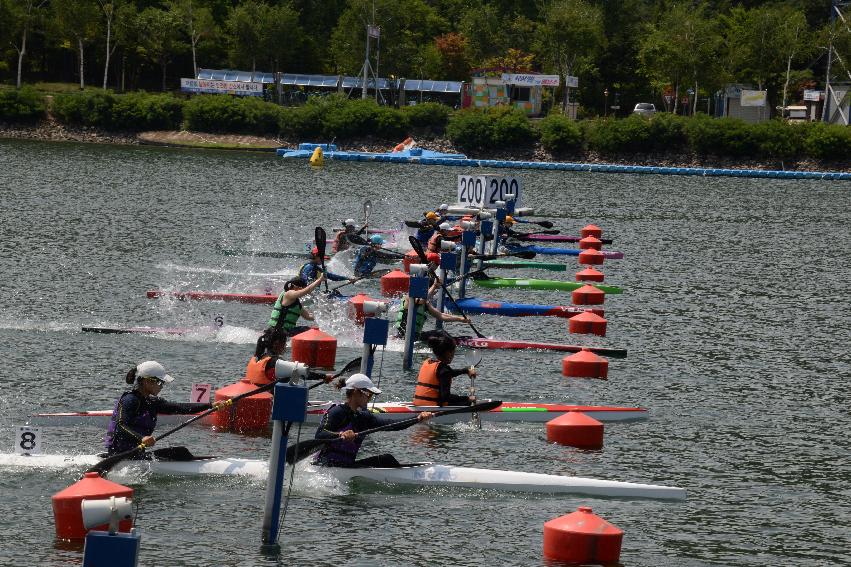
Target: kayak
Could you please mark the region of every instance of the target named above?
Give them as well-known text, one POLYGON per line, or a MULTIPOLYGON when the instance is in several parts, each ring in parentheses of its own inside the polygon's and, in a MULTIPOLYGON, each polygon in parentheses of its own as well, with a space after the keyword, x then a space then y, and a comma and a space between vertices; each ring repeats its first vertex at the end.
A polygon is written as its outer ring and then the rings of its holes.
MULTIPOLYGON (((606 422, 639 420, 648 418, 649 412, 644 408, 621 406, 596 406, 511 402, 504 402, 499 407, 479 414, 483 421, 514 422, 546 422, 567 412, 582 412, 600 421, 606 422)), ((28 425, 53 426, 78 426, 107 427, 113 410, 95 410, 93 411, 44 413, 31 414, 28 425)), ((453 409, 453 407, 414 406, 411 402, 382 402, 369 405, 372 411, 392 420, 402 420, 415 416, 420 412, 453 409)), ((321 400, 307 402, 306 423, 319 423, 329 408, 337 402, 321 400)), ((187 414, 160 414, 157 423, 167 425, 183 423, 194 416, 187 414)), ((456 423, 470 420, 468 414, 459 413, 441 416, 434 419, 435 423, 456 423)), ((201 419, 199 424, 208 424, 206 419, 201 419)))
POLYGON ((479 286, 487 288, 503 288, 507 287, 524 288, 534 290, 565 290, 570 291, 578 289, 586 285, 590 285, 608 294, 619 294, 623 292, 622 288, 615 286, 594 283, 539 279, 497 278, 472 278, 473 283, 479 286))
POLYGON ((563 272, 567 270, 567 265, 562 263, 552 263, 518 260, 508 259, 504 260, 483 261, 483 268, 495 268, 514 269, 518 268, 529 269, 538 269, 557 272, 563 272))
POLYGON ((148 298, 172 297, 181 300, 207 300, 214 301, 235 302, 253 304, 274 304, 279 296, 268 294, 235 293, 223 292, 191 291, 148 290, 146 294, 148 298))
POLYGON ((457 345, 472 348, 476 348, 488 350, 541 350, 567 352, 579 352, 583 349, 587 349, 592 352, 599 355, 615 358, 627 358, 627 349, 617 349, 601 347, 587 347, 575 345, 569 345, 529 341, 507 340, 492 339, 488 338, 458 337, 454 339, 457 345))
MULTIPOLYGON (((312 255, 307 251, 261 251, 242 249, 219 249, 220 253, 227 256, 251 256, 275 258, 310 258, 312 255)), ((326 256, 325 260, 330 260, 330 256, 326 256)))
POLYGON ((155 334, 182 335, 206 330, 210 330, 210 327, 182 328, 145 327, 130 327, 124 328, 102 327, 87 327, 85 326, 80 328, 82 332, 88 332, 108 334, 155 334))
POLYGON ((483 300, 478 298, 468 297, 467 298, 457 299, 455 303, 449 300, 446 301, 446 306, 456 312, 499 315, 512 317, 529 316, 553 316, 563 318, 569 318, 586 311, 590 311, 603 317, 604 312, 601 308, 587 309, 569 306, 560 306, 514 303, 483 300))
MULTIPOLYGON (((531 234, 520 236, 514 234, 510 237, 519 240, 531 241, 548 242, 561 242, 577 243, 583 238, 580 236, 558 235, 542 234, 531 234)), ((611 244, 613 240, 609 239, 601 239, 601 244, 611 244)))
MULTIPOLYGON (((553 494, 570 494, 614 498, 643 498, 665 500, 683 500, 687 497, 684 489, 676 487, 526 472, 471 468, 425 462, 403 465, 392 468, 365 467, 357 468, 325 467, 306 465, 303 474, 325 474, 335 477, 340 483, 361 479, 381 483, 474 488, 515 492, 527 492, 553 494)), ((268 474, 268 464, 265 460, 212 457, 200 457, 189 461, 130 460, 120 461, 107 474, 108 478, 135 477, 152 473, 163 475, 214 475, 249 476, 264 480, 268 474)), ((97 455, 28 455, 0 454, 0 468, 30 469, 53 469, 89 467, 103 460, 97 455)))
MULTIPOLYGON (((507 250, 514 252, 526 251, 544 255, 565 255, 578 256, 583 250, 575 248, 567 248, 551 247, 535 245, 522 246, 518 245, 507 245, 507 250)), ((615 251, 601 251, 602 255, 607 259, 622 259, 624 256, 623 252, 615 251)))

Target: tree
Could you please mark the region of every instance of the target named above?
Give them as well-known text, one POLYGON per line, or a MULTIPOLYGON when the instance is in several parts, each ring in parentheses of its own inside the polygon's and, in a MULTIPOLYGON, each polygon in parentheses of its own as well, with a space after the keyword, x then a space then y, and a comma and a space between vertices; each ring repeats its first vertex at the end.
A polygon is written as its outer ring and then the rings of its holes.
POLYGON ((143 51, 146 57, 155 62, 160 66, 162 73, 162 91, 166 90, 167 67, 173 57, 184 45, 181 39, 179 29, 179 16, 176 12, 150 7, 139 13, 136 23, 139 34, 140 47, 143 51))
POLYGON ((40 15, 41 10, 48 0, 5 0, 5 10, 8 20, 7 25, 11 36, 15 39, 11 42, 18 54, 16 88, 20 89, 22 85, 22 70, 23 60, 27 50, 27 43, 28 35, 40 15))
POLYGON ((268 6, 256 0, 249 0, 235 7, 229 14, 226 24, 228 33, 230 58, 234 66, 250 65, 252 73, 256 72, 256 62, 262 41, 262 33, 261 26, 264 18, 268 17, 268 6))
POLYGON ((168 5, 171 12, 176 14, 181 27, 189 37, 192 55, 193 77, 198 77, 197 52, 199 41, 215 36, 217 28, 210 9, 197 0, 170 0, 168 5))
POLYGON ((65 39, 73 39, 77 45, 77 50, 79 61, 79 72, 80 90, 84 90, 85 86, 84 64, 85 60, 84 51, 84 45, 95 39, 99 32, 99 21, 100 17, 98 5, 92 0, 53 0, 51 7, 54 16, 53 20, 61 37, 65 39))
POLYGON ((97 0, 103 14, 106 24, 106 29, 105 48, 106 52, 105 57, 103 83, 102 88, 106 90, 108 82, 108 73, 111 56, 115 49, 116 45, 111 43, 113 28, 116 23, 118 15, 121 13, 121 8, 126 0, 97 0))
MULTIPOLYGON (((536 36, 535 51, 539 60, 547 63, 549 67, 561 76, 586 74, 595 71, 595 61, 605 46, 606 40, 603 31, 603 17, 601 9, 583 0, 557 0, 546 6, 542 13, 543 21, 539 22, 536 36)), ((563 100, 566 110, 567 98, 567 89, 565 87, 563 100)))
POLYGON ((467 55, 468 40, 462 33, 451 32, 434 38, 433 47, 437 56, 439 68, 431 69, 432 77, 463 81, 468 80, 470 73, 470 62, 467 55))

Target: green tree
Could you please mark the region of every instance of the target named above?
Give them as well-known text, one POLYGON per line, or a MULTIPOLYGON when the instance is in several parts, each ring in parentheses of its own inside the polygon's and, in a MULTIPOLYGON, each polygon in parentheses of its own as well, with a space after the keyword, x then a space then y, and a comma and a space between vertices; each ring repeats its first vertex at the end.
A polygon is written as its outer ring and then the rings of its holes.
POLYGON ((172 11, 149 7, 139 13, 136 23, 139 34, 139 46, 147 58, 159 65, 161 69, 161 90, 166 91, 167 66, 172 60, 175 54, 186 47, 180 35, 180 23, 179 14, 172 11))
POLYGON ((98 6, 94 0, 53 0, 51 7, 54 24, 62 39, 73 40, 76 44, 79 63, 79 72, 80 90, 84 90, 85 86, 84 64, 85 60, 84 46, 95 39, 100 32, 99 27, 100 15, 98 6))
POLYGON ((108 82, 108 74, 111 57, 115 50, 117 44, 112 41, 113 30, 117 24, 120 24, 120 15, 124 12, 122 9, 125 5, 130 4, 127 0, 97 0, 102 12, 106 26, 105 49, 105 56, 103 82, 102 88, 106 90, 108 82))
MULTIPOLYGON (((534 49, 539 61, 546 62, 548 67, 563 77, 568 75, 586 76, 596 71, 595 62, 606 45, 606 40, 603 30, 603 15, 601 9, 583 0, 555 0, 547 5, 542 11, 542 21, 539 22, 534 49)), ((567 88, 565 88, 563 102, 566 109, 567 99, 567 88)))
POLYGON ((7 20, 4 25, 8 30, 9 35, 13 38, 11 42, 17 53, 17 69, 16 88, 20 90, 22 83, 22 71, 23 61, 27 51, 27 42, 30 32, 40 17, 42 9, 48 0, 5 0, 5 16, 7 20))
POLYGON ((261 45, 263 41, 262 32, 262 22, 268 15, 269 6, 256 0, 249 0, 233 8, 229 14, 226 24, 229 42, 229 51, 231 62, 236 66, 250 66, 252 73, 256 72, 257 57, 260 52, 261 45))
POLYGON ((199 42, 205 39, 214 37, 217 32, 217 27, 209 7, 199 0, 170 0, 168 4, 170 11, 176 14, 181 27, 188 36, 192 55, 193 77, 198 77, 197 50, 199 42))

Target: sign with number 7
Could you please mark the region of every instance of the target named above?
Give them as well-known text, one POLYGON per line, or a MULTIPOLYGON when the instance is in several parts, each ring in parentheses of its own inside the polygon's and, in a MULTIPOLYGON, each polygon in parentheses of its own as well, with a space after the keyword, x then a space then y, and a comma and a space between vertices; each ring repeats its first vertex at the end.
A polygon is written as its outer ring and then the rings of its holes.
POLYGON ((190 402, 195 403, 210 403, 211 384, 205 383, 193 383, 192 386, 190 396, 190 402))

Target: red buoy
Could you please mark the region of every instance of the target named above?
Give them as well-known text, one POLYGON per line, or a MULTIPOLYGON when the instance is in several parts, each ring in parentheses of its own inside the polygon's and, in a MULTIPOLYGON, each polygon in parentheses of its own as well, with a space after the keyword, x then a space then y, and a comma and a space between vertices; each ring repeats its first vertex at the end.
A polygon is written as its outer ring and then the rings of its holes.
POLYGON ((580 230, 580 236, 584 238, 585 237, 592 236, 599 239, 602 235, 602 231, 601 228, 593 224, 588 224, 580 230))
MULTIPOLYGON (((262 430, 268 426, 270 420, 273 397, 272 392, 264 391, 241 399, 236 404, 213 413, 213 425, 218 429, 226 431, 242 432, 262 430)), ((250 383, 247 379, 243 379, 238 382, 219 389, 215 392, 214 398, 216 402, 227 400, 256 389, 257 385, 250 383)))
POLYGON ((572 334, 592 334, 600 336, 605 336, 607 322, 605 318, 590 311, 586 311, 570 318, 568 322, 569 326, 569 332, 572 334))
POLYGON ((549 521, 544 524, 543 551, 545 558, 571 564, 618 564, 624 532, 618 528, 592 513, 591 507, 579 507, 577 511, 549 521))
POLYGON ((579 249, 589 249, 602 250, 602 241, 594 236, 586 236, 588 237, 581 238, 579 242, 579 249))
POLYGON ((585 285, 571 292, 572 302, 576 305, 600 305, 604 303, 605 296, 605 292, 591 285, 585 285))
POLYGON ((363 293, 358 293, 358 294, 350 298, 347 303, 347 311, 349 318, 355 321, 359 325, 364 325, 364 317, 372 316, 372 314, 364 314, 364 302, 367 301, 377 301, 376 300, 363 293))
POLYGON ((596 354, 584 347, 580 352, 565 356, 562 360, 562 373, 564 377, 587 378, 594 378, 607 379, 608 365, 608 360, 596 354))
POLYGON ((586 249, 579 253, 578 258, 580 264, 593 265, 599 265, 603 264, 604 260, 604 256, 601 251, 593 249, 586 249))
POLYGON ((604 274, 594 268, 590 266, 576 273, 576 281, 583 281, 604 282, 604 274))
POLYGON ((402 271, 395 270, 384 275, 380 279, 381 294, 387 297, 399 297, 407 294, 409 288, 410 276, 402 271))
POLYGON ((294 336, 291 341, 291 360, 303 363, 311 367, 317 367, 330 369, 334 368, 336 356, 337 339, 315 328, 314 328, 294 336))
POLYGON ((603 424, 597 420, 581 412, 570 411, 546 423, 548 441, 577 448, 597 450, 603 447, 603 424))
MULTIPOLYGON (((113 496, 133 498, 133 489, 102 478, 97 472, 87 472, 82 479, 52 496, 52 503, 57 537, 63 539, 77 539, 84 538, 88 530, 83 525, 81 505, 82 500, 98 500, 107 499, 113 496)), ((132 529, 132 519, 127 519, 119 522, 119 531, 128 532, 132 529)), ((107 525, 91 528, 91 529, 107 530, 107 525)))
POLYGON ((403 258, 403 271, 406 273, 410 273, 410 264, 416 264, 420 263, 419 256, 416 251, 412 249, 406 253, 403 258))

